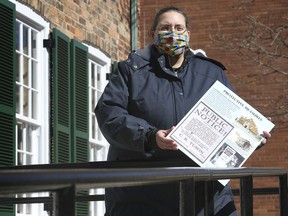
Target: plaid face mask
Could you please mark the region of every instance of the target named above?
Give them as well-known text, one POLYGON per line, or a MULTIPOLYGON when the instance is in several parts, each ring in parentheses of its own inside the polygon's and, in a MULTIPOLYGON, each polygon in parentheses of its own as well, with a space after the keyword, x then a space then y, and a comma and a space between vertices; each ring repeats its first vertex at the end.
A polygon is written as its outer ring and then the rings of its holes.
POLYGON ((189 46, 189 36, 187 31, 185 31, 181 33, 174 32, 170 31, 172 32, 158 32, 158 33, 155 38, 154 43, 154 44, 158 49, 161 53, 167 54, 171 56, 179 55, 183 53, 189 46))

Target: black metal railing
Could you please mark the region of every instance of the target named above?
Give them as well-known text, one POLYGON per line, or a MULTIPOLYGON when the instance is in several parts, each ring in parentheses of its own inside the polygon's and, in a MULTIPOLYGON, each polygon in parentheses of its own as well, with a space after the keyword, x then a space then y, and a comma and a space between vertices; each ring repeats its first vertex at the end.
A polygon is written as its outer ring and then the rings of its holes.
MULTIPOLYGON (((77 191, 85 190, 95 188, 100 188, 130 186, 154 184, 173 182, 179 182, 180 192, 180 216, 191 216, 195 215, 194 208, 195 204, 194 187, 196 181, 205 181, 206 192, 205 197, 205 215, 210 215, 213 211, 213 204, 211 207, 211 192, 210 190, 213 180, 228 179, 240 179, 240 185, 239 191, 241 216, 253 216, 253 178, 272 177, 277 177, 279 180, 279 187, 273 189, 274 194, 278 190, 279 194, 280 216, 288 216, 288 196, 287 181, 288 169, 284 168, 244 168, 222 169, 209 169, 194 167, 188 162, 150 162, 90 162, 92 163, 36 165, 8 167, 0 167, 0 204, 14 203, 52 203, 54 216, 71 216, 75 215, 75 202, 84 200, 88 201, 103 200, 103 195, 80 196, 76 196, 77 191), (10 197, 18 193, 45 192, 52 192, 53 197, 25 198, 20 198, 10 197)), ((266 192, 262 190, 262 194, 266 192)))

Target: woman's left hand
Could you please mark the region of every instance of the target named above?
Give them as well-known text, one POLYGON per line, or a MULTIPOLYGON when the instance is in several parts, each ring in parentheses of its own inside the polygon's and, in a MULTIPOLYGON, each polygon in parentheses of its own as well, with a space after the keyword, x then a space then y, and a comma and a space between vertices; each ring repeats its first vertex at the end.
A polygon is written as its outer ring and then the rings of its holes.
POLYGON ((263 145, 267 143, 268 139, 271 138, 271 134, 269 132, 265 131, 263 131, 263 136, 265 139, 264 138, 261 144, 263 144, 263 145))

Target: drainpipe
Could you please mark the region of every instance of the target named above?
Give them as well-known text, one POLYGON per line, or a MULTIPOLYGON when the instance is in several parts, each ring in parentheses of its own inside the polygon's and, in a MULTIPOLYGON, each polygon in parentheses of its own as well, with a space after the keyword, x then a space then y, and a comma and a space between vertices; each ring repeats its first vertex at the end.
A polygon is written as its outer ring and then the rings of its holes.
POLYGON ((137 0, 130 0, 130 20, 131 38, 131 49, 132 51, 137 49, 138 47, 138 21, 137 4, 137 0))

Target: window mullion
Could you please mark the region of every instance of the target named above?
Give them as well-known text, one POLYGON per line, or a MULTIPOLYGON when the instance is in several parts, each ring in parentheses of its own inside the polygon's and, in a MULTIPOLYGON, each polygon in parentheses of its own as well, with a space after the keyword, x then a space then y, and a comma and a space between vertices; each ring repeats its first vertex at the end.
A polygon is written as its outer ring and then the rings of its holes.
POLYGON ((23 25, 22 23, 19 23, 19 58, 18 73, 19 91, 19 114, 23 115, 23 103, 24 105, 23 96, 23 64, 24 66, 23 59, 23 25))
POLYGON ((27 132, 26 127, 23 127, 22 130, 22 139, 19 141, 22 142, 22 145, 18 145, 17 149, 18 153, 19 156, 20 154, 20 160, 22 157, 22 160, 20 161, 18 159, 18 164, 17 165, 25 165, 26 155, 24 149, 25 151, 26 141, 26 134, 27 132), (20 162, 20 164, 19 163, 20 162))
POLYGON ((32 57, 31 50, 31 28, 27 26, 28 30, 28 37, 27 35, 28 39, 27 37, 28 46, 28 50, 27 54, 30 58, 29 59, 32 57))
MULTIPOLYGON (((38 151, 38 147, 37 145, 33 145, 34 146, 30 146, 30 152, 27 154, 29 155, 33 158, 31 158, 31 163, 34 164, 32 163, 37 163, 36 157, 34 157, 38 151)), ((38 135, 38 130, 31 130, 30 128, 31 134, 31 141, 32 145, 33 143, 38 143, 39 141, 38 137, 37 133, 38 135)))
POLYGON ((19 134, 18 135, 19 126, 17 122, 15 128, 15 133, 16 147, 15 146, 16 152, 15 163, 17 166, 18 162, 18 158, 17 154, 18 150, 19 134))
MULTIPOLYGON (((33 78, 32 82, 33 90, 36 90, 35 95, 35 99, 33 105, 33 110, 34 114, 33 118, 38 119, 41 115, 40 113, 42 109, 41 108, 40 98, 43 93, 43 86, 38 84, 41 83, 40 75, 34 76, 36 75, 34 70, 39 71, 41 71, 39 62, 40 58, 40 51, 38 51, 38 48, 41 47, 40 42, 42 42, 39 32, 36 36, 35 41, 36 39, 36 44, 34 49, 36 49, 36 55, 33 55, 33 60, 32 64, 33 68, 32 73, 33 78), (35 60, 35 64, 34 62, 35 60)), ((33 48, 32 51, 33 53, 33 48)))
MULTIPOLYGON (((92 74, 92 70, 91 72, 92 68, 91 65, 92 63, 89 59, 88 61, 88 78, 89 76, 88 81, 88 98, 89 102, 93 101, 92 100, 92 96, 91 92, 92 86, 92 79, 91 81, 92 74)), ((88 121, 89 123, 89 135, 91 138, 92 130, 92 123, 93 123, 92 121, 88 121)), ((91 103, 89 103, 89 119, 91 119, 91 111, 92 113, 91 108, 92 110, 91 106, 92 107, 91 103)))
POLYGON ((28 66, 27 70, 28 80, 28 106, 28 117, 31 118, 32 118, 32 87, 31 65, 31 34, 31 28, 28 28, 28 37, 27 35, 28 49, 27 55, 28 61, 28 66))
MULTIPOLYGON (((23 84, 23 67, 20 66, 19 71, 18 69, 19 73, 19 114, 22 115, 23 115, 23 107, 24 101, 23 97, 24 93, 23 84)), ((23 65, 23 56, 21 53, 19 60, 19 65, 23 65)))
POLYGON ((31 59, 32 58, 28 57, 28 71, 27 73, 29 78, 28 79, 28 117, 31 118, 32 118, 32 93, 31 78, 31 59))

